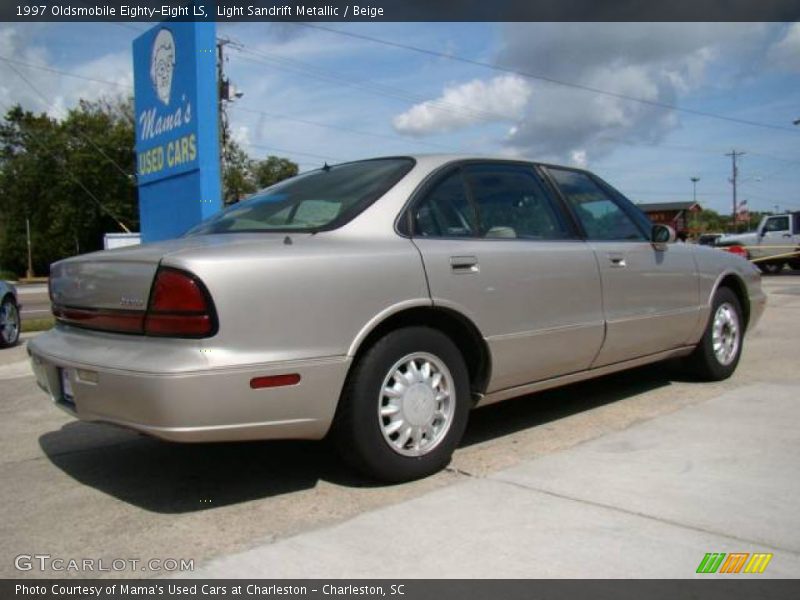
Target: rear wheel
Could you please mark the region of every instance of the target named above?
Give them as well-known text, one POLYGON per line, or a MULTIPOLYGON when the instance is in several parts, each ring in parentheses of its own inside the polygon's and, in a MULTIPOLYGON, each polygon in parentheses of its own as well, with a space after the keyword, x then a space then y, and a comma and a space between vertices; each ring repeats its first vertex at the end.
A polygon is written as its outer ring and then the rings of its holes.
POLYGON ((10 298, 5 298, 0 305, 0 348, 10 347, 18 342, 20 331, 20 316, 16 303, 10 298))
POLYGON ((712 303, 711 315, 701 340, 693 352, 688 358, 689 365, 700 378, 711 381, 718 381, 730 377, 737 367, 743 346, 744 326, 741 307, 737 297, 728 287, 722 287, 717 290, 712 303))
POLYGON ((470 395, 468 373, 463 357, 452 341, 440 331, 425 327, 409 327, 391 332, 369 349, 354 367, 341 399, 332 433, 340 452, 347 462, 365 474, 379 480, 397 482, 415 479, 435 473, 447 465, 464 432, 470 407, 470 395))

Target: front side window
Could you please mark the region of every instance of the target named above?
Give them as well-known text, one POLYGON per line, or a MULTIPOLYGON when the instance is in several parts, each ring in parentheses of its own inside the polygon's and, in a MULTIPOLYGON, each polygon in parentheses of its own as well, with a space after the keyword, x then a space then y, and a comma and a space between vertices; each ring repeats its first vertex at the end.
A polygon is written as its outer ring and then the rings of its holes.
POLYGON ((620 240, 643 241, 647 239, 631 217, 590 177, 586 173, 549 167, 546 168, 563 193, 590 240, 620 240))
POLYGON ((190 230, 186 235, 199 235, 221 233, 287 231, 310 232, 336 228, 353 218, 397 183, 414 166, 414 160, 406 158, 389 158, 354 162, 320 169, 289 179, 258 192, 249 198, 224 210, 190 230))
POLYGON ((531 168, 521 165, 488 163, 466 166, 465 173, 471 190, 478 214, 480 238, 515 238, 531 240, 542 240, 563 239, 572 237, 562 215, 545 191, 531 168))

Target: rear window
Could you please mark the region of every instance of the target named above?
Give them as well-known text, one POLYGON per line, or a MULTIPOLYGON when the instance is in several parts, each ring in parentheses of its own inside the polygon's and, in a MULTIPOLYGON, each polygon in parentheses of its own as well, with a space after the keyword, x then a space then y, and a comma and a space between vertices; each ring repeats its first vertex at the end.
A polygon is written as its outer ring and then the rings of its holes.
POLYGON ((284 181, 265 189, 226 209, 190 230, 188 236, 220 233, 285 231, 310 232, 334 229, 348 222, 402 179, 415 164, 412 158, 387 158, 361 161, 326 167, 284 181))

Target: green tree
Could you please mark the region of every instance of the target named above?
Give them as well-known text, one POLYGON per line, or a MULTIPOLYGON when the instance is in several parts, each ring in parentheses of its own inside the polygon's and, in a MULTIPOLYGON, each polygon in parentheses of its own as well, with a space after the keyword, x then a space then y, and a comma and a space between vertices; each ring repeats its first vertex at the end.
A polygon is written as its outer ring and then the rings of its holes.
POLYGON ((225 146, 223 154, 223 174, 222 178, 223 192, 223 203, 227 205, 237 202, 257 189, 251 169, 251 160, 247 154, 235 140, 230 139, 225 146))
POLYGON ((263 188, 268 187, 288 178, 293 177, 298 174, 299 170, 298 165, 288 159, 270 155, 265 159, 253 162, 252 170, 255 181, 258 188, 263 188))
POLYGON ((245 151, 233 139, 227 143, 224 155, 223 186, 223 203, 227 205, 237 202, 246 196, 258 190, 272 185, 290 177, 297 175, 299 168, 297 164, 288 159, 275 156, 269 156, 265 159, 259 160, 250 159, 245 151))
POLYGON ((138 228, 138 214, 134 179, 133 124, 131 100, 116 99, 93 102, 82 101, 60 121, 43 114, 36 115, 17 106, 8 111, 0 125, 0 267, 22 274, 27 266, 26 219, 30 222, 34 272, 46 275, 50 263, 65 257, 102 248, 103 233, 138 228))

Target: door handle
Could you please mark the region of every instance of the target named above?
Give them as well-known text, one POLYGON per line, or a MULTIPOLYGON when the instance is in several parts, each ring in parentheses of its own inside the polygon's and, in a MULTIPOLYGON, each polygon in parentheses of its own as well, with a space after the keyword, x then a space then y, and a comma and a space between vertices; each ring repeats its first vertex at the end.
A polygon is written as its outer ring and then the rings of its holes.
POLYGON ((479 271, 478 260, 476 256, 452 256, 450 259, 451 270, 455 273, 476 273, 479 271))
POLYGON ((613 253, 609 253, 608 256, 612 268, 623 268, 627 266, 624 255, 620 254, 613 253))
POLYGON ((786 238, 790 238, 792 234, 786 233, 782 235, 784 236, 782 237, 786 238))

